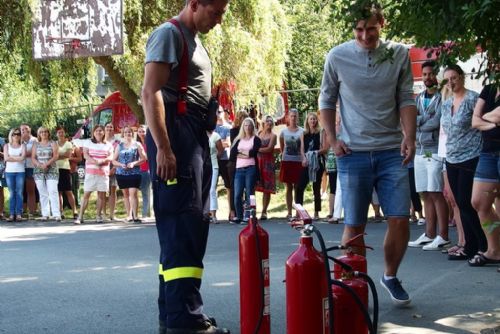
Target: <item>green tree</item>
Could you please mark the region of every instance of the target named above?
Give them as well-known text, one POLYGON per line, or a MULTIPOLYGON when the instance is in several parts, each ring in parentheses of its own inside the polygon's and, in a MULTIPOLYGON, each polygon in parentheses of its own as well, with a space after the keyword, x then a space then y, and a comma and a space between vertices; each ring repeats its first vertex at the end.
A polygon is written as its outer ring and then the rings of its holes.
MULTIPOLYGON (((177 13, 184 6, 185 0, 124 0, 124 54, 120 56, 95 57, 87 59, 39 61, 31 60, 31 28, 32 12, 29 6, 35 4, 34 0, 0 2, 0 56, 3 60, 0 73, 8 72, 9 76, 4 80, 0 79, 0 107, 9 105, 7 97, 13 97, 20 88, 24 89, 22 98, 28 99, 30 103, 18 102, 9 106, 16 109, 57 109, 63 106, 96 102, 94 95, 96 82, 95 63, 102 65, 110 77, 114 87, 120 91, 137 116, 143 117, 139 97, 142 81, 146 41, 153 29, 177 13)), ((259 95, 261 91, 277 90, 283 76, 286 53, 288 42, 288 27, 282 7, 278 0, 232 0, 223 26, 202 37, 213 60, 214 70, 214 84, 233 80, 243 96, 259 95)))
MULTIPOLYGON (((483 62, 476 70, 479 77, 499 82, 500 73, 494 70, 500 61, 500 15, 500 0, 449 0, 445 1, 425 0, 401 0, 395 1, 381 0, 388 24, 386 30, 388 38, 414 43, 419 47, 429 48, 429 55, 434 54, 442 65, 454 63, 458 60, 465 61, 477 52, 478 47, 486 53, 487 62, 483 62)), ((374 1, 366 0, 341 0, 332 7, 332 20, 343 23, 343 31, 349 31, 349 25, 366 16, 365 5, 374 1)))
POLYGON ((335 45, 340 43, 342 35, 338 31, 335 26, 329 23, 329 18, 331 14, 331 8, 329 4, 335 4, 336 1, 314 0, 290 0, 285 2, 287 7, 287 14, 292 34, 292 43, 288 53, 288 62, 285 64, 287 69, 285 82, 288 90, 293 90, 289 94, 289 101, 291 106, 295 107, 302 113, 304 113, 317 110, 317 100, 322 77, 324 60, 329 50, 335 45))

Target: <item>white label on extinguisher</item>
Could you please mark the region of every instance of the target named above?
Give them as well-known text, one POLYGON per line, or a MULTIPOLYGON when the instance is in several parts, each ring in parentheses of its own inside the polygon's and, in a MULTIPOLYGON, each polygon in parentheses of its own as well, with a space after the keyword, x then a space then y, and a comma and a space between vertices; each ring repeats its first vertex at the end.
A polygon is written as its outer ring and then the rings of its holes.
POLYGON ((268 286, 269 286, 269 282, 270 278, 269 273, 269 259, 263 259, 262 261, 262 265, 264 280, 264 284, 268 286))
POLYGON ((269 259, 265 259, 263 260, 262 261, 263 277, 264 285, 264 308, 263 315, 269 315, 270 313, 270 287, 269 289, 270 282, 270 278, 269 259))
POLYGON ((330 320, 329 311, 329 303, 328 298, 324 298, 322 301, 323 307, 323 333, 325 334, 329 333, 329 318, 330 320))
POLYGON ((269 315, 270 313, 270 290, 269 286, 268 286, 264 288, 264 306, 263 315, 269 315))

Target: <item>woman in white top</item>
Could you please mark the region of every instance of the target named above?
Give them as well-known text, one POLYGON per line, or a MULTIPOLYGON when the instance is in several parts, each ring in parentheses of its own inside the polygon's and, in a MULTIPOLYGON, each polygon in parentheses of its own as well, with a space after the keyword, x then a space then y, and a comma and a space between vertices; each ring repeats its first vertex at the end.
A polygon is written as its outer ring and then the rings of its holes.
POLYGON ((21 132, 19 128, 15 128, 10 131, 8 139, 9 143, 4 145, 4 156, 6 165, 5 172, 6 179, 10 195, 10 201, 9 205, 10 211, 10 216, 7 221, 22 221, 23 201, 23 194, 25 174, 25 164, 26 148, 21 142, 21 132))
POLYGON ((37 130, 38 142, 33 144, 31 156, 32 162, 34 166, 33 175, 40 197, 42 220, 48 220, 52 212, 52 216, 57 221, 61 221, 61 216, 59 204, 58 185, 59 173, 55 162, 58 158, 58 151, 57 144, 50 139, 50 133, 48 129, 44 127, 41 127, 37 130))

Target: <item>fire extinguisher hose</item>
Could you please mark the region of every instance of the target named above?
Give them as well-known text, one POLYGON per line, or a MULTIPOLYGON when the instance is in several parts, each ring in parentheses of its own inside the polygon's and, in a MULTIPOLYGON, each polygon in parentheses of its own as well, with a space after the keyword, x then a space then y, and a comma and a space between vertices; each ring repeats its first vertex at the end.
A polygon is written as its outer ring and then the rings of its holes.
POLYGON ((375 284, 373 281, 366 273, 357 271, 356 270, 355 275, 360 277, 364 279, 368 284, 372 293, 373 303, 373 327, 375 331, 374 333, 377 333, 378 323, 379 309, 378 294, 376 290, 375 284))
POLYGON ((376 330, 374 328, 368 311, 359 297, 356 293, 352 288, 341 281, 336 280, 332 280, 332 284, 340 287, 347 291, 353 298, 363 314, 370 333, 371 334, 376 334, 376 330))
MULTIPOLYGON (((256 245, 259 267, 259 274, 261 286, 261 309, 258 322, 254 331, 255 334, 259 334, 258 333, 261 327, 263 319, 264 307, 265 307, 264 274, 262 266, 262 255, 260 245, 259 232, 258 234, 257 226, 255 226, 254 230, 255 235, 256 245)), ((255 216, 254 219, 250 219, 250 222, 256 225, 254 222, 255 216)))

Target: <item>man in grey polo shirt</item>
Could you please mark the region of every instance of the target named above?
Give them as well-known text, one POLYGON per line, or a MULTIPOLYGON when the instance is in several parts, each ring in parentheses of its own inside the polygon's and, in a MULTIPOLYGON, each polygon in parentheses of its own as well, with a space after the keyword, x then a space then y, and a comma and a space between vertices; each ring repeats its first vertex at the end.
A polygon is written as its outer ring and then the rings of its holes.
MULTIPOLYGON (((380 281, 383 287, 389 292, 394 303, 398 305, 408 304, 411 300, 396 276, 397 271, 405 253, 409 236, 409 216, 410 198, 408 174, 406 166, 413 158, 415 151, 416 111, 415 102, 412 95, 413 81, 408 51, 404 45, 378 39, 384 23, 381 6, 374 1, 361 11, 365 14, 356 20, 353 31, 355 39, 335 47, 327 55, 319 100, 319 106, 324 127, 337 158, 339 176, 345 213, 345 226, 342 240, 344 244, 351 238, 365 231, 368 209, 373 188, 375 187, 384 213, 388 218, 388 226, 384 244, 385 272, 380 281), (340 106, 341 130, 337 140, 335 128, 336 104, 338 100, 340 106)), ((365 254, 363 247, 356 247, 355 251, 360 254, 365 254)), ((363 240, 356 245, 364 246, 363 240)))

